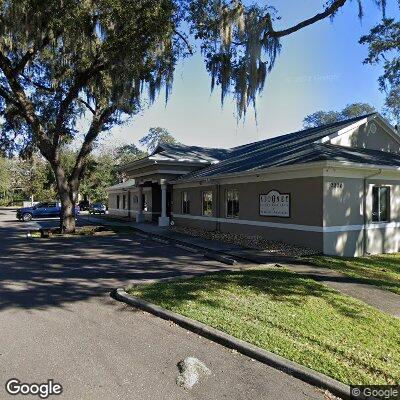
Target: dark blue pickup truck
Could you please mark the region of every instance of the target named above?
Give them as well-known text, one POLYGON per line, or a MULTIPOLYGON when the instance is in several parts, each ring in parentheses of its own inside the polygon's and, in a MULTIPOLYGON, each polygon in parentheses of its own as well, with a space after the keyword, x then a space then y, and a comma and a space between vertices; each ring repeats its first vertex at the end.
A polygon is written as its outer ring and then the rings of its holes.
MULTIPOLYGON (((34 218, 55 217, 60 217, 61 213, 61 204, 57 202, 42 202, 31 207, 27 207, 18 209, 16 215, 19 220, 26 222, 30 221, 34 218)), ((75 216, 80 212, 75 209, 75 216)))

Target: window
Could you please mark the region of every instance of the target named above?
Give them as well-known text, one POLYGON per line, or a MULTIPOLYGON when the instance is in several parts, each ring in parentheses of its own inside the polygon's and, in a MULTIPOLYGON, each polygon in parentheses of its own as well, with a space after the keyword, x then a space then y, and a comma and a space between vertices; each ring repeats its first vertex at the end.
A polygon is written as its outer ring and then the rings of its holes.
POLYGON ((116 199, 117 203, 117 209, 121 208, 120 207, 120 197, 118 194, 116 199))
POLYGON ((188 192, 184 191, 183 193, 182 191, 182 213, 185 214, 190 214, 190 202, 188 196, 188 192))
POLYGON ((237 189, 228 189, 226 192, 226 217, 229 218, 238 218, 239 216, 239 194, 237 189))
POLYGON ((56 208, 57 206, 57 204, 55 203, 48 203, 48 206, 46 207, 51 208, 56 208))
POLYGON ((125 209, 126 209, 126 197, 127 196, 123 195, 122 208, 125 209))
POLYGON ((373 199, 372 222, 388 222, 390 218, 390 188, 385 186, 374 186, 372 191, 373 199))
POLYGON ((204 191, 206 192, 202 192, 202 214, 205 216, 212 216, 212 191, 204 191))

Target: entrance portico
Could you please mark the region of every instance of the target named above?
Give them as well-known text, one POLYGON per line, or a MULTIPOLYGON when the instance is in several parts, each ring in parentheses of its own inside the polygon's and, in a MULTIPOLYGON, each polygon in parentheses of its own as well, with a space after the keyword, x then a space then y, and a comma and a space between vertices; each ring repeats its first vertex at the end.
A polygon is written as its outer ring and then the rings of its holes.
POLYGON ((156 222, 160 226, 169 226, 171 207, 171 194, 167 179, 161 177, 161 179, 149 181, 150 180, 142 181, 144 180, 138 182, 135 188, 135 193, 137 197, 137 206, 135 212, 136 216, 135 218, 137 223, 150 222, 156 222), (144 195, 145 188, 147 191, 147 196, 144 195))
POLYGON ((138 207, 136 215, 136 222, 141 223, 141 222, 145 222, 145 218, 143 212, 143 187, 140 185, 137 186, 138 190, 138 207))
POLYGON ((177 178, 207 165, 216 160, 211 155, 199 154, 200 148, 177 145, 169 145, 161 144, 150 156, 132 162, 126 165, 121 169, 129 178, 128 182, 134 183, 129 188, 128 194, 122 192, 122 187, 126 190, 125 183, 119 184, 109 188, 109 210, 111 214, 135 219, 138 223, 147 222, 156 223, 160 226, 169 226, 172 207, 172 186, 168 183, 177 178))
POLYGON ((167 216, 167 183, 166 179, 162 179, 160 180, 161 190, 161 215, 158 219, 158 225, 161 226, 169 226, 170 220, 169 216, 167 216))

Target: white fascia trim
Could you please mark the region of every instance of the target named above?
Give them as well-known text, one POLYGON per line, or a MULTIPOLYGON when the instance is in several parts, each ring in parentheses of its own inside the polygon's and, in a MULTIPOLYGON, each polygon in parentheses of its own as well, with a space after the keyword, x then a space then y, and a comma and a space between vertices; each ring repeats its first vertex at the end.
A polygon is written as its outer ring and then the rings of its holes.
POLYGON ((146 166, 150 166, 163 164, 167 165, 182 166, 182 164, 189 166, 199 166, 203 167, 212 162, 210 161, 190 161, 186 159, 178 160, 180 161, 174 160, 163 160, 151 159, 151 155, 148 158, 135 161, 126 165, 121 167, 120 170, 128 172, 129 171, 133 171, 136 169, 141 168, 146 166))
POLYGON ((379 114, 378 114, 376 119, 379 125, 393 138, 396 142, 400 144, 400 137, 399 135, 389 123, 379 114))
MULTIPOLYGON (((317 162, 309 163, 285 166, 273 167, 257 170, 234 173, 215 175, 211 178, 185 179, 170 182, 176 187, 181 187, 181 185, 185 185, 192 184, 196 185, 197 183, 210 184, 217 182, 219 183, 233 178, 250 177, 258 178, 255 180, 262 180, 262 178, 270 178, 272 175, 282 173, 288 173, 288 177, 283 179, 291 179, 290 172, 297 172, 304 171, 304 177, 309 177, 310 175, 306 173, 313 170, 318 170, 318 175, 322 177, 322 169, 328 165, 326 161, 319 161, 317 162)), ((310 176, 318 176, 314 174, 310 176)), ((298 176, 293 177, 298 179, 298 176)))
POLYGON ((328 136, 324 137, 320 140, 321 143, 325 143, 346 133, 355 129, 364 124, 368 122, 368 118, 365 118, 361 120, 356 122, 355 123, 348 126, 339 130, 328 136))
MULTIPOLYGON (((364 229, 364 225, 354 225, 332 226, 318 226, 294 224, 279 223, 259 221, 234 219, 199 216, 172 213, 171 215, 175 218, 198 220, 212 222, 230 223, 232 224, 256 226, 291 230, 311 232, 322 233, 347 232, 348 231, 360 231, 364 229)), ((389 222, 387 223, 381 223, 367 224, 366 229, 370 230, 374 229, 391 228, 400 228, 400 222, 389 222)))
POLYGON ((339 162, 335 161, 329 162, 326 163, 326 167, 331 168, 337 169, 338 171, 342 170, 353 171, 363 171, 372 172, 378 170, 382 170, 380 171, 384 172, 400 173, 400 167, 390 166, 376 164, 363 164, 347 162, 339 162))
POLYGON ((132 176, 136 177, 134 178, 139 178, 143 177, 157 174, 182 175, 189 173, 191 171, 183 170, 164 170, 161 169, 157 170, 144 173, 138 174, 133 174, 132 176))
POLYGON ((370 120, 375 120, 385 132, 399 144, 400 144, 400 136, 395 132, 393 128, 380 114, 376 114, 376 115, 365 118, 330 135, 322 138, 320 141, 321 143, 325 143, 342 135, 356 129, 360 126, 366 123, 370 120))
MULTIPOLYGON (((139 191, 138 187, 134 186, 134 187, 122 189, 107 189, 108 193, 111 194, 127 194, 128 192, 131 194, 135 194, 139 192, 139 191)), ((151 188, 149 187, 144 187, 142 188, 143 192, 147 192, 151 191, 151 188)))
POLYGON ((152 165, 155 163, 154 160, 150 160, 149 157, 151 156, 147 156, 147 157, 137 160, 120 167, 119 170, 122 171, 127 171, 132 167, 133 169, 142 167, 152 165))
POLYGON ((225 184, 246 183, 264 181, 298 179, 322 176, 329 177, 339 177, 362 178, 374 171, 382 171, 381 179, 399 179, 400 167, 394 167, 379 165, 369 165, 346 162, 334 162, 324 161, 320 162, 301 164, 284 167, 276 167, 264 170, 222 175, 207 179, 188 180, 172 181, 171 184, 176 188, 186 188, 209 185, 217 183, 225 184))

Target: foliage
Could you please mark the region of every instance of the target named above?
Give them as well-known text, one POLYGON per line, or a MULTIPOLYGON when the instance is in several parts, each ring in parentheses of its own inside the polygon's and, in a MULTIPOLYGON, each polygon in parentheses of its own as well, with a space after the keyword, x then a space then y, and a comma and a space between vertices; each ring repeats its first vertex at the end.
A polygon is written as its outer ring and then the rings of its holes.
POLYGON ((0 158, 0 204, 5 206, 8 202, 9 195, 11 188, 11 176, 9 168, 9 160, 5 158, 1 157, 0 158))
POLYGON ((284 269, 262 267, 245 271, 217 273, 185 280, 144 285, 133 288, 130 293, 178 313, 188 316, 243 340, 330 376, 346 384, 396 384, 400 375, 400 356, 399 337, 400 321, 357 300, 339 293, 311 279, 307 279, 284 269))
POLYGON ((138 147, 134 144, 127 144, 116 147, 115 156, 119 165, 124 165, 136 160, 139 159, 146 157, 148 153, 137 148, 138 147))
POLYGON ((378 64, 383 61, 384 74, 379 79, 379 85, 381 90, 387 93, 385 105, 387 117, 400 124, 400 22, 393 19, 383 19, 382 23, 372 28, 369 35, 362 36, 359 43, 368 45, 369 52, 367 57, 363 63, 374 65, 378 64))
POLYGON ((10 159, 6 158, 0 158, 0 198, 2 198, 2 204, 10 204, 27 200, 42 201, 50 200, 56 198, 56 190, 53 184, 53 175, 51 169, 46 161, 39 154, 35 154, 29 159, 23 159, 16 157, 10 159))
POLYGON ((318 111, 305 117, 303 121, 303 124, 305 128, 317 127, 337 122, 371 113, 375 111, 374 107, 373 107, 366 103, 355 103, 347 105, 342 111, 318 111))
POLYGON ((149 133, 139 140, 139 144, 147 148, 148 152, 152 153, 158 145, 163 143, 167 144, 171 144, 178 143, 176 139, 164 128, 158 127, 153 127, 149 129, 149 133))
MULTIPOLYGON (((280 18, 273 7, 246 6, 235 0, 120 0, 74 1, 0 0, 0 116, 4 121, 0 141, 0 150, 19 151, 29 157, 37 148, 49 162, 54 173, 63 210, 61 227, 73 232, 75 228, 73 209, 86 159, 92 151, 99 135, 136 114, 146 105, 151 104, 162 87, 166 88, 166 99, 170 93, 175 65, 179 59, 193 52, 192 47, 185 34, 178 32, 183 23, 187 22, 196 39, 200 39, 207 68, 212 78, 212 86, 221 85, 222 100, 231 89, 236 99, 239 117, 243 115, 249 103, 255 105, 256 96, 263 88, 266 76, 273 66, 281 45, 279 39, 328 17, 333 17, 347 0, 330 0, 322 2, 323 11, 289 28, 278 31, 274 29, 274 22, 280 18), (72 170, 63 165, 61 154, 63 148, 77 138, 82 139, 81 148, 77 151, 72 170), (78 123, 84 117, 90 121, 89 127, 83 135, 78 131, 78 123)), ((385 0, 375 0, 383 8, 385 0)))

